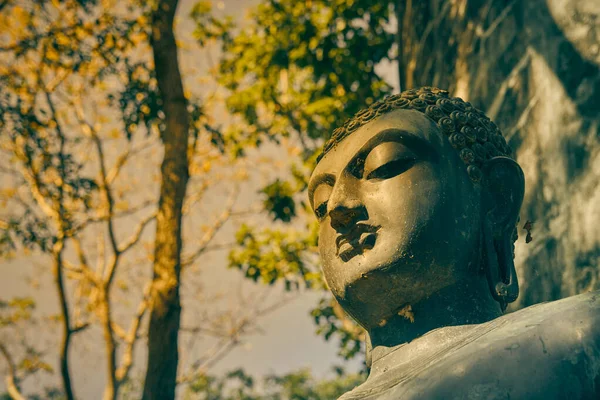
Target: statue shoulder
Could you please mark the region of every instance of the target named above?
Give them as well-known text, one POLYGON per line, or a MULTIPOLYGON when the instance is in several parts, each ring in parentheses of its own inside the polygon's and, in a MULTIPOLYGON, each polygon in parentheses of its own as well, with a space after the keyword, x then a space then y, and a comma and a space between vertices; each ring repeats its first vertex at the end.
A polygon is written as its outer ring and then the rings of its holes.
POLYGON ((600 326, 596 323, 600 318, 600 291, 594 291, 551 302, 540 303, 512 313, 503 316, 498 319, 504 321, 509 324, 503 330, 516 331, 524 333, 535 327, 547 334, 553 335, 563 332, 578 332, 579 337, 584 331, 591 334, 600 333, 600 326))
POLYGON ((440 374, 446 367, 450 372, 439 384, 438 389, 451 393, 468 391, 468 398, 479 399, 509 398, 514 399, 583 399, 600 398, 600 389, 597 385, 600 378, 600 292, 590 292, 584 294, 533 306, 501 317, 484 325, 490 325, 493 329, 476 339, 463 349, 455 352, 446 362, 440 363, 440 374))
POLYGON ((429 358, 427 365, 404 373, 410 379, 401 379, 386 390, 372 397, 366 396, 359 398, 384 400, 399 399, 455 399, 560 399, 569 398, 570 400, 600 398, 600 300, 600 292, 591 292, 552 302, 538 304, 503 316, 487 323, 476 326, 443 351, 435 351, 436 358, 429 358))

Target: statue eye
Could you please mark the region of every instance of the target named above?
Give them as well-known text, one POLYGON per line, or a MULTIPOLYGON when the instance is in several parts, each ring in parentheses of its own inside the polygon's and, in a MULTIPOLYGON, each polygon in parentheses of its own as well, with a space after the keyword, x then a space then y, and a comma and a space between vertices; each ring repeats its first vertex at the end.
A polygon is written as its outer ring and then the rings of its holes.
POLYGON ((371 150, 366 158, 364 165, 364 171, 363 175, 367 180, 378 179, 386 179, 394 177, 406 171, 414 165, 418 158, 412 151, 401 143, 400 142, 385 142, 380 144, 371 150))
POLYGON ((324 184, 318 186, 313 195, 314 212, 316 216, 319 221, 325 217, 327 213, 328 200, 330 196, 332 191, 332 187, 328 184, 324 184))
POLYGON ((368 173, 366 177, 367 180, 380 179, 388 179, 396 176, 404 172, 409 169, 415 164, 416 160, 413 158, 401 158, 386 163, 368 173))
POLYGON ((324 202, 315 208, 315 214, 318 220, 322 220, 326 215, 328 202, 324 202))

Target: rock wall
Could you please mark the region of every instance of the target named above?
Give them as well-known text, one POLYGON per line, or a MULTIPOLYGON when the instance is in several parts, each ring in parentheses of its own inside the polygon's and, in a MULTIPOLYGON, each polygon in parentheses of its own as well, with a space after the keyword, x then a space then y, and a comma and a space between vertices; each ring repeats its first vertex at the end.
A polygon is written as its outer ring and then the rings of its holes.
POLYGON ((515 309, 543 301, 553 300, 600 287, 600 2, 581 0, 478 1, 474 0, 457 0, 451 1, 429 0, 404 9, 404 39, 401 75, 405 86, 433 85, 450 88, 451 92, 487 112, 503 131, 524 171, 526 179, 526 192, 521 214, 520 229, 526 220, 533 221, 532 242, 525 244, 525 230, 519 230, 520 238, 516 246, 516 263, 521 286, 521 296, 510 308, 515 309))

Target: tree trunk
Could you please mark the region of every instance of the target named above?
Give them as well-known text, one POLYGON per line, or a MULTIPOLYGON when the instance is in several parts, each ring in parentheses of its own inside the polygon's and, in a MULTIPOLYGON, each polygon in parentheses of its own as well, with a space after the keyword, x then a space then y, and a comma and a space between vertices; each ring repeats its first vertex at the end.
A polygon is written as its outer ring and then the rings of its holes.
POLYGON ((150 302, 151 311, 148 338, 148 362, 144 388, 143 399, 174 399, 175 393, 178 358, 178 337, 181 309, 179 293, 181 264, 180 259, 182 245, 181 234, 182 207, 188 180, 188 161, 187 154, 189 119, 178 63, 177 50, 173 29, 173 21, 177 6, 177 0, 160 0, 153 15, 151 44, 153 49, 155 68, 165 119, 165 127, 162 137, 164 148, 164 157, 161 167, 161 186, 157 217, 153 277, 150 302))
MULTIPOLYGON (((521 213, 520 239, 516 245, 516 261, 522 293, 513 308, 523 307, 543 301, 553 300, 600 287, 600 139, 599 135, 600 115, 600 9, 591 2, 580 0, 483 1, 463 0, 452 2, 429 0, 429 18, 420 36, 405 27, 405 65, 414 65, 415 86, 435 85, 446 88, 486 112, 500 127, 513 149, 526 177, 526 194, 521 213), (533 222, 532 242, 526 245, 521 227, 527 219, 533 222)), ((414 21, 419 17, 407 15, 404 21, 414 21)))

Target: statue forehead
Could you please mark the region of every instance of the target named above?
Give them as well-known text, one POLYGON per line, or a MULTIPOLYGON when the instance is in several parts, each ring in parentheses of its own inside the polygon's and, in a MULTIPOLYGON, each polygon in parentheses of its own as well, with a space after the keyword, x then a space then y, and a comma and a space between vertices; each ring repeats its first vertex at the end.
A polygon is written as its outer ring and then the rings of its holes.
POLYGON ((385 114, 362 126, 354 132, 345 138, 328 152, 324 156, 314 169, 311 179, 318 174, 326 172, 331 173, 336 173, 339 169, 343 169, 354 157, 359 150, 371 139, 379 133, 385 130, 393 128, 406 131, 411 134, 421 137, 431 143, 436 150, 442 151, 445 146, 441 135, 438 128, 433 121, 432 121, 419 111, 403 109, 397 109, 385 114))

